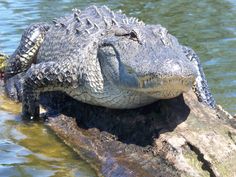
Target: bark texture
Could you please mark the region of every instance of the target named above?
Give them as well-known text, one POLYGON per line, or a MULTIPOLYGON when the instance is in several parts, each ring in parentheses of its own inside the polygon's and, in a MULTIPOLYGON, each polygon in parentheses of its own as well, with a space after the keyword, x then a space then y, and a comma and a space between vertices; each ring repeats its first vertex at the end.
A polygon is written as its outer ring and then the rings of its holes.
POLYGON ((139 109, 129 110, 112 110, 79 103, 61 94, 55 93, 54 95, 46 93, 42 98, 42 104, 47 107, 50 111, 59 109, 61 113, 55 116, 55 112, 53 112, 54 116, 48 119, 48 126, 61 138, 70 146, 91 163, 97 169, 99 176, 114 177, 120 176, 125 177, 138 176, 142 177, 161 176, 192 176, 231 177, 236 176, 236 119, 231 116, 220 107, 215 111, 198 102, 193 92, 191 91, 182 96, 169 100, 163 100, 148 106, 139 109), (62 104, 61 100, 64 100, 62 104))

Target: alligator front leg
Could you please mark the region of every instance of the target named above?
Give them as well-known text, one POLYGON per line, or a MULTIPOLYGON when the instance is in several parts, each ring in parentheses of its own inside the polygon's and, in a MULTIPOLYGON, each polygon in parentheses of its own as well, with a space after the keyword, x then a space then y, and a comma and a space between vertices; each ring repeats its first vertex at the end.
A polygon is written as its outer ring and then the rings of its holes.
POLYGON ((36 65, 32 65, 30 69, 26 72, 26 75, 24 79, 23 88, 22 112, 22 117, 27 119, 31 119, 38 118, 39 116, 39 96, 41 92, 50 91, 59 91, 63 89, 64 90, 67 88, 73 87, 77 87, 78 85, 77 68, 73 66, 73 68, 70 63, 72 62, 68 62, 64 63, 61 67, 60 63, 52 62, 44 62, 46 63, 41 63, 36 65))
POLYGON ((213 108, 215 108, 215 104, 216 104, 214 99, 211 93, 205 76, 202 66, 200 62, 200 60, 196 53, 190 48, 185 46, 183 46, 183 50, 186 55, 187 58, 193 63, 197 70, 198 74, 196 81, 193 88, 195 93, 198 98, 199 101, 204 103, 213 108))
POLYGON ((26 29, 23 34, 21 39, 20 44, 13 54, 6 60, 5 73, 5 81, 11 77, 19 73, 26 71, 34 61, 37 53, 40 46, 43 41, 47 31, 49 30, 49 26, 45 23, 35 23, 37 24, 33 24, 26 29))

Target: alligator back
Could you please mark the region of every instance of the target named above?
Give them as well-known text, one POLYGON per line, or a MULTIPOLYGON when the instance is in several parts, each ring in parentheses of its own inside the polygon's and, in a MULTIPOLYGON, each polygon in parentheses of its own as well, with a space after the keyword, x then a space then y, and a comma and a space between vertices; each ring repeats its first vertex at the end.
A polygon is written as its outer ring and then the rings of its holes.
POLYGON ((42 45, 39 51, 37 58, 37 63, 44 61, 51 61, 60 60, 71 59, 74 61, 79 59, 77 58, 88 58, 88 54, 95 54, 99 39, 111 32, 110 29, 117 26, 118 27, 122 25, 132 24, 143 25, 143 23, 132 17, 130 18, 120 12, 114 12, 105 6, 99 7, 93 6, 89 7, 82 11, 73 8, 73 14, 53 20, 53 24, 48 32, 42 45))

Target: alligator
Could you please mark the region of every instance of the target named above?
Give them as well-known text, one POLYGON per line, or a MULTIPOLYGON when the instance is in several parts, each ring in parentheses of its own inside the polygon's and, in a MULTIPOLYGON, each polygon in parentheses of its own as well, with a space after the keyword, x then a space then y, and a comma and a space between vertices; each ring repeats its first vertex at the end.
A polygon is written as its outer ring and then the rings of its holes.
POLYGON ((198 56, 191 48, 181 45, 175 37, 169 33, 166 28, 158 24, 156 25, 147 24, 133 17, 128 17, 120 11, 115 12, 104 6, 99 7, 95 6, 90 6, 83 10, 73 9, 71 14, 60 18, 55 19, 50 23, 38 23, 30 25, 23 33, 19 46, 6 62, 5 73, 5 86, 6 92, 10 98, 22 101, 22 116, 31 119, 39 116, 39 95, 44 92, 59 91, 64 92, 73 98, 79 101, 90 104, 115 109, 131 109, 140 107, 154 102, 161 99, 168 99, 176 97, 185 92, 193 88, 199 100, 210 107, 215 107, 215 102, 209 90, 207 82, 198 56))

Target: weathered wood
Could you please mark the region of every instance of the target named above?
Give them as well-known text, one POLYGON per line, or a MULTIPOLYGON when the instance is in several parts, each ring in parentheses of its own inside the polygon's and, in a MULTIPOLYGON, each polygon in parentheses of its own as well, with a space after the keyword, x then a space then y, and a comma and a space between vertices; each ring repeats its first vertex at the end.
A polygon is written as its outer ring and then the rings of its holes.
MULTIPOLYGON (((182 96, 169 100, 163 100, 143 108, 131 110, 111 110, 79 103, 60 94, 52 99, 50 106, 54 109, 56 105, 66 115, 61 115, 48 119, 48 126, 69 145, 87 159, 90 159, 95 168, 104 176, 165 176, 208 176, 231 177, 236 176, 236 119, 220 109, 213 110, 199 103, 193 92, 191 91, 182 96), (62 96, 65 101, 61 104, 62 96)), ((50 105, 43 98, 43 105, 50 105)), ((49 94, 46 98, 50 98, 49 94)))

